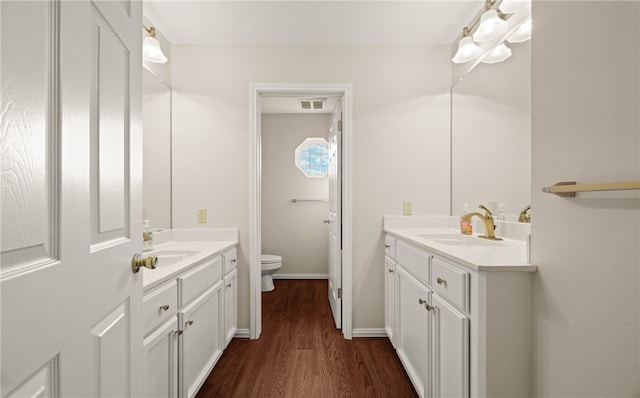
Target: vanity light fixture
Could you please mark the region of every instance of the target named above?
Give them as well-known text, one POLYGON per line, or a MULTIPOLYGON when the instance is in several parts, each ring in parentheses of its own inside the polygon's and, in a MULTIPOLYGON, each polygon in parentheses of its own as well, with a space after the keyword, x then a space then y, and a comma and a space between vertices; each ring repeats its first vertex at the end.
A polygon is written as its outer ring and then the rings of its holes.
POLYGON ((482 63, 491 64, 501 62, 509 58, 512 54, 512 50, 503 43, 495 47, 482 61, 482 63))
POLYGON ((525 42, 531 39, 532 33, 532 19, 530 18, 522 24, 512 35, 507 38, 507 41, 511 43, 520 43, 525 42))
POLYGON ((505 40, 511 43, 520 43, 531 39, 531 0, 486 0, 483 9, 469 25, 463 29, 463 34, 458 44, 458 48, 451 61, 457 64, 478 60, 490 64, 503 61, 511 57, 511 49, 504 44, 505 40))
POLYGON ((453 63, 465 63, 470 61, 476 58, 481 54, 483 50, 475 44, 470 35, 470 32, 468 28, 463 28, 463 38, 459 42, 458 50, 452 59, 453 63))
POLYGON ((167 58, 162 51, 162 50, 158 41, 155 37, 156 33, 156 29, 153 27, 147 27, 143 25, 143 27, 149 36, 144 38, 143 47, 143 59, 150 62, 163 64, 167 62, 167 58))
POLYGON ((500 13, 495 9, 491 8, 482 14, 480 21, 480 24, 473 36, 474 41, 481 43, 490 41, 496 39, 505 33, 508 28, 508 23, 503 18, 504 14, 500 13))

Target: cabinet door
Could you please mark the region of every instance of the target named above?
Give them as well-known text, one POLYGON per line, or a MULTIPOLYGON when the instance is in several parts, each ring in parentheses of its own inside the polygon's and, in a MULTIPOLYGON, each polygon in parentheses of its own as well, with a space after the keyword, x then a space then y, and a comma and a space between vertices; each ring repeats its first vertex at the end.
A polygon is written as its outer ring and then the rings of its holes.
POLYGON ((432 354, 433 362, 433 375, 434 397, 469 397, 469 319, 465 314, 459 311, 435 293, 432 297, 433 307, 433 350, 432 354))
POLYGON ((391 258, 387 257, 385 259, 385 329, 388 337, 395 349, 397 347, 395 333, 396 325, 395 327, 396 315, 395 316, 396 308, 396 266, 394 262, 391 258))
POLYGON ((223 281, 219 280, 216 284, 196 299, 179 313, 179 326, 182 330, 180 362, 181 376, 181 397, 191 398, 195 396, 222 353, 223 334, 223 325, 220 321, 223 310, 223 299, 222 295, 223 281))
POLYGON ((224 349, 227 346, 236 333, 237 327, 237 270, 235 269, 224 277, 224 334, 225 338, 224 349))
POLYGON ((176 316, 175 316, 143 340, 143 346, 144 356, 143 363, 143 397, 177 397, 177 339, 178 321, 176 316))
POLYGON ((397 296, 398 302, 396 315, 397 319, 396 323, 397 349, 398 354, 419 396, 426 397, 430 396, 429 361, 431 315, 429 310, 430 306, 432 291, 407 272, 400 265, 396 265, 397 283, 397 296))

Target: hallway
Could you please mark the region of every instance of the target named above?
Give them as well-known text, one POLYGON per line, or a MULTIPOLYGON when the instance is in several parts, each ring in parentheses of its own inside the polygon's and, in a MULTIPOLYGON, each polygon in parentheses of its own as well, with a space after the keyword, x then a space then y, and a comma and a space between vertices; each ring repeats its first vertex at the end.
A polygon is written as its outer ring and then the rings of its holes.
POLYGON ((341 332, 335 329, 327 298, 327 280, 274 280, 276 290, 262 294, 263 328, 260 340, 234 339, 230 344, 198 394, 197 398, 214 397, 315 397, 319 398, 342 397, 417 397, 410 382, 390 342, 385 338, 356 338, 350 341, 344 340, 341 332))

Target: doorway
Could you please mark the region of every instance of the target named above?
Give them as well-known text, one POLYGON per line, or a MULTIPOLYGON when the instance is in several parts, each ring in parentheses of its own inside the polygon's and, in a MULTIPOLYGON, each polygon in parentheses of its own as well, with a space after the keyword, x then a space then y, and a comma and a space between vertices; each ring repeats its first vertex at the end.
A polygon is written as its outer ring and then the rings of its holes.
POLYGON ((262 99, 266 97, 318 97, 325 96, 338 97, 342 104, 342 155, 340 159, 342 163, 340 175, 342 222, 342 249, 340 256, 342 267, 342 313, 341 317, 342 332, 345 339, 351 339, 352 335, 352 180, 352 136, 351 132, 352 110, 351 98, 352 88, 350 84, 252 84, 251 89, 250 161, 250 251, 249 255, 250 269, 250 336, 253 340, 259 338, 262 329, 261 304, 261 257, 262 251, 261 222, 262 170, 261 129, 262 99))

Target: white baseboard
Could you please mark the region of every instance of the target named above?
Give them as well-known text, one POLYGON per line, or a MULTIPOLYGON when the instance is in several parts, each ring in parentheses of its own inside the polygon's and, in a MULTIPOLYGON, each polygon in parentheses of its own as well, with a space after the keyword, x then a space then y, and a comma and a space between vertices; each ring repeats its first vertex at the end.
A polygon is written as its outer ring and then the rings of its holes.
POLYGON ((283 274, 277 273, 273 275, 273 279, 328 279, 328 274, 297 274, 299 273, 291 274, 283 274))
POLYGON ((362 328, 360 329, 353 329, 352 331, 352 335, 354 338, 359 337, 387 337, 386 330, 383 328, 362 328))
POLYGON ((235 338, 246 338, 246 339, 250 338, 250 333, 249 329, 237 329, 235 334, 234 337, 235 338))

